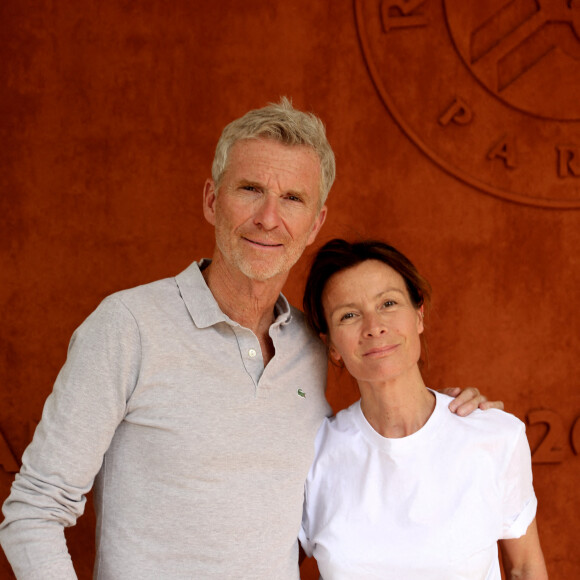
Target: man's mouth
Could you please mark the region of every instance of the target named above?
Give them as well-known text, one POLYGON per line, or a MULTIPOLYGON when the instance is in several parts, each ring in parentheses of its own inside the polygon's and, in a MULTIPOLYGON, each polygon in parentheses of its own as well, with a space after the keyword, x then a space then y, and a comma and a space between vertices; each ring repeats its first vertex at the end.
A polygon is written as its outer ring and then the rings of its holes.
POLYGON ((281 243, 277 243, 270 241, 265 241, 255 240, 248 238, 244 237, 243 239, 251 244, 266 248, 272 248, 281 247, 282 245, 281 243))

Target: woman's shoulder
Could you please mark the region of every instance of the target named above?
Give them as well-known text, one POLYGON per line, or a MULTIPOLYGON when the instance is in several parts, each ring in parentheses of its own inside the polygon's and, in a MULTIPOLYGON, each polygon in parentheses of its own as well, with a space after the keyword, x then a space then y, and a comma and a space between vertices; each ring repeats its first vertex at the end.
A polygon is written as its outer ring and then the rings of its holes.
POLYGON ((316 439, 316 446, 317 450, 335 445, 340 447, 345 440, 353 436, 358 432, 357 419, 357 413, 360 413, 360 401, 357 401, 347 408, 340 411, 334 415, 324 419, 318 431, 316 439))
POLYGON ((346 408, 341 410, 336 414, 326 418, 320 428, 329 431, 339 433, 347 432, 354 427, 356 414, 360 411, 360 399, 346 408))
POLYGON ((435 391, 438 412, 445 416, 446 420, 452 423, 456 428, 471 432, 478 432, 482 434, 509 436, 510 434, 515 437, 520 433, 525 430, 525 424, 517 417, 511 413, 496 409, 483 410, 477 409, 467 416, 463 417, 449 411, 448 406, 453 399, 452 397, 435 391))

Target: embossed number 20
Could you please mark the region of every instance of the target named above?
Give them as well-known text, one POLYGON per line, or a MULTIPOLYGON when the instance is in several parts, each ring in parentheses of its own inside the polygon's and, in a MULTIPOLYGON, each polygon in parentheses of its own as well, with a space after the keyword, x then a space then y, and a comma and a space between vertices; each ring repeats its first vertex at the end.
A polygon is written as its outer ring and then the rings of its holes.
MULTIPOLYGON (((561 463, 564 459, 564 453, 565 429, 562 417, 557 413, 551 410, 543 409, 529 411, 526 418, 529 425, 544 424, 547 426, 547 431, 532 455, 532 463, 561 463)), ((580 416, 575 422, 571 429, 570 438, 572 448, 575 454, 580 454, 580 416)))

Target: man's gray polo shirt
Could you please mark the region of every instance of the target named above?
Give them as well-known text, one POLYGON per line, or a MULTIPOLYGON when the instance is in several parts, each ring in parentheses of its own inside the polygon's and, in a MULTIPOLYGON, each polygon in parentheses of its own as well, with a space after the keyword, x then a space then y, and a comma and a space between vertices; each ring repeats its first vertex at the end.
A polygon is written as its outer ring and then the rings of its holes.
POLYGON ((59 375, 34 438, 23 457, 23 467, 4 506, 6 519, 0 530, 0 539, 13 566, 26 578, 74 578, 61 527, 72 525, 84 509, 84 496, 95 482, 95 500, 98 519, 96 577, 101 580, 174 578, 297 580, 297 540, 302 510, 303 486, 313 455, 313 440, 323 417, 331 412, 324 398, 326 359, 323 344, 307 330, 301 313, 280 296, 270 334, 277 353, 264 370, 258 338, 220 312, 196 262, 180 275, 109 296, 73 335, 66 363, 59 375))

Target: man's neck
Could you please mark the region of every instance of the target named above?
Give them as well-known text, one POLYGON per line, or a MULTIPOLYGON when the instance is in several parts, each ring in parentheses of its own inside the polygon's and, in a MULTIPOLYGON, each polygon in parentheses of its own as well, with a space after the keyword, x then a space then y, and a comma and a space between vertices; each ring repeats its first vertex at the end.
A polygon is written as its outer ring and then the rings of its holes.
POLYGON ((274 320, 274 309, 286 278, 280 279, 280 277, 265 281, 258 281, 250 279, 238 272, 232 273, 222 260, 214 258, 211 264, 201 272, 210 290, 223 313, 236 322, 255 333, 260 343, 265 365, 273 357, 274 351, 269 334, 269 328, 274 320))

